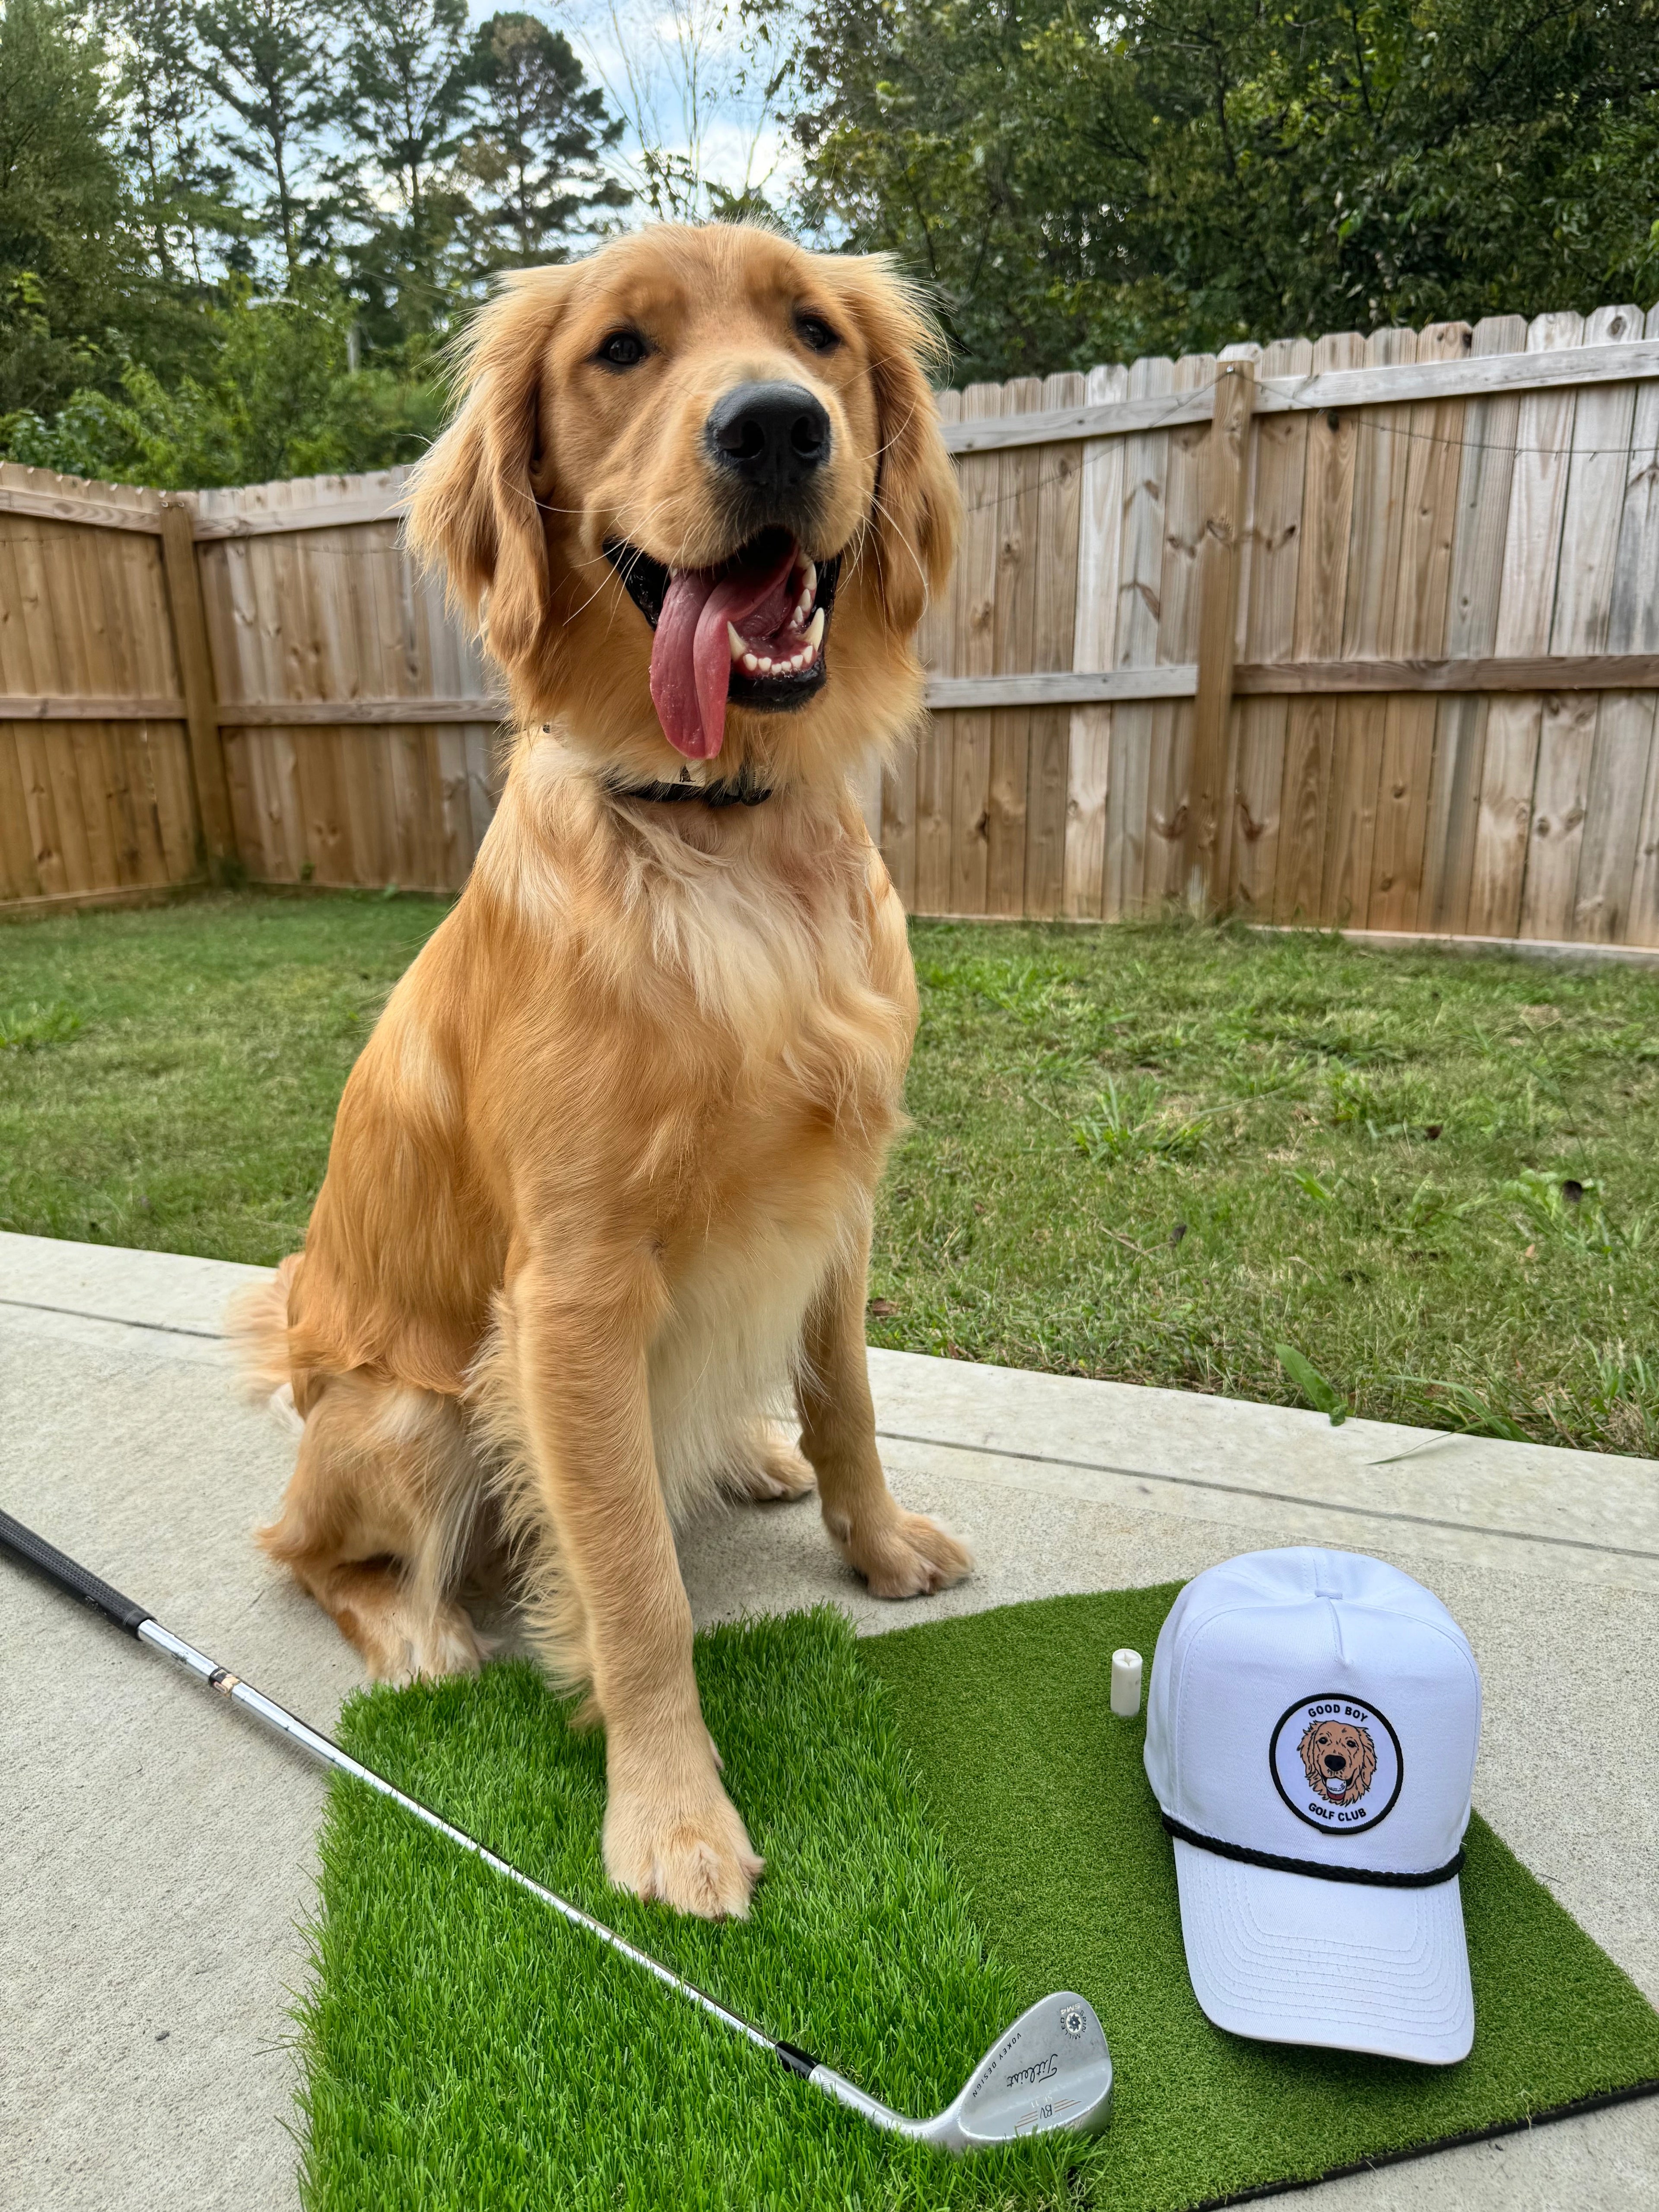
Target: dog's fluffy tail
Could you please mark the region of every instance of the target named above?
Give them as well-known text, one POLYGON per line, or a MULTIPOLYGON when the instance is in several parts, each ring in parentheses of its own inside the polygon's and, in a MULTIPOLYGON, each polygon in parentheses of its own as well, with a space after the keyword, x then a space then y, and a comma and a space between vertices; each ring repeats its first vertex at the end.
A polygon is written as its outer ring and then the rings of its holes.
POLYGON ((267 1404, 283 1424, 297 1432, 304 1424, 295 1406, 288 1337, 290 1292, 304 1255, 294 1253, 283 1260, 270 1277, 235 1295, 226 1312, 226 1333, 234 1349, 242 1388, 251 1401, 267 1404))

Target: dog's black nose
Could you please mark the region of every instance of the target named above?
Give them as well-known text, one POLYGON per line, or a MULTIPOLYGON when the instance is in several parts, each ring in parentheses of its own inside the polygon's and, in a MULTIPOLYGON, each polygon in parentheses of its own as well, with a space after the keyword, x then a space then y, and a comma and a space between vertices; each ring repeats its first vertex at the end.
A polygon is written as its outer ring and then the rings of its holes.
POLYGON ((1340 1754, 1328 1754, 1323 1760, 1327 1772, 1334 1775, 1342 1772, 1346 1766, 1346 1758, 1340 1754))
POLYGON ((708 446, 717 464, 736 474, 745 484, 763 492, 779 494, 796 491, 829 458, 831 442, 830 423, 824 407, 805 388, 786 382, 744 384, 725 394, 711 411, 707 426, 708 446))

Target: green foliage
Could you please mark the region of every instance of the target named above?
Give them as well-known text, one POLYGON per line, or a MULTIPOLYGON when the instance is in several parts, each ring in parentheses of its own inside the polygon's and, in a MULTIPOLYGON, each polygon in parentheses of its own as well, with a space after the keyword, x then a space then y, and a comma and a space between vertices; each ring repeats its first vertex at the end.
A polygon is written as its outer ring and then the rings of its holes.
POLYGON ((307 173, 315 168, 317 139, 331 118, 330 13, 305 0, 208 0, 195 13, 194 25, 202 51, 200 67, 210 71, 216 93, 235 120, 220 134, 224 149, 249 176, 260 197, 250 212, 261 225, 274 233, 282 252, 283 276, 292 283, 301 269, 307 173))
POLYGON ((61 1042, 78 1033, 82 1026, 80 1015, 62 999, 43 1003, 33 1001, 10 1007, 0 1007, 0 1051, 35 1051, 46 1045, 61 1042))
POLYGON ((347 142, 348 155, 334 165, 338 210, 351 229, 348 252, 353 288, 363 302, 363 323, 371 344, 386 348, 443 327, 455 309, 464 271, 455 254, 469 202, 456 165, 466 145, 472 110, 472 56, 465 0, 359 0, 345 53, 343 82, 331 118, 347 142))
POLYGON ((126 362, 117 393, 83 386, 49 421, 28 413, 13 416, 9 428, 11 456, 21 462, 70 473, 173 489, 241 483, 312 474, 379 468, 416 458, 438 428, 443 401, 434 385, 404 378, 385 367, 349 373, 348 348, 356 308, 326 279, 313 278, 289 295, 257 300, 243 288, 203 313, 212 343, 201 374, 185 373, 171 391, 143 362, 126 362))
POLYGON ((37 404, 84 377, 98 362, 137 273, 131 246, 123 229, 125 196, 120 167, 109 139, 113 127, 104 49, 78 12, 52 0, 9 0, 0 16, 0 414, 37 404))
POLYGON ((1202 1139, 1204 1117, 1188 1117, 1158 1103, 1156 1086, 1127 1081, 1121 1088, 1109 1078, 1092 1111, 1073 1124, 1072 1134, 1078 1150, 1093 1164, 1123 1162, 1139 1158, 1174 1159, 1188 1156, 1197 1150, 1202 1139))
POLYGON ((826 237, 894 251, 939 288, 960 350, 961 378, 1042 372, 1147 351, 1203 348, 1232 340, 1653 297, 1659 286, 1659 11, 1654 0, 1597 0, 1541 10, 1523 0, 1312 0, 1295 9, 1250 0, 1133 0, 1122 9, 1041 0, 828 0, 812 11, 798 65, 805 97, 796 125, 807 162, 802 219, 826 237))
POLYGON ((471 26, 463 0, 106 0, 88 17, 54 0, 8 0, 0 12, 0 459, 176 488, 383 465, 418 454, 442 416, 441 351, 495 269, 556 258, 612 220, 628 196, 603 168, 621 131, 566 40, 522 13, 471 26))
POLYGON ((1285 1372, 1311 1407, 1328 1415, 1332 1425, 1340 1425, 1347 1419, 1348 1409, 1346 1396, 1301 1353, 1291 1346, 1282 1343, 1274 1346, 1275 1354, 1285 1372))
POLYGON ((622 137, 622 118, 609 114, 602 90, 590 84, 568 40, 527 14, 498 13, 477 27, 471 58, 472 79, 484 104, 484 124, 472 141, 465 166, 494 196, 478 221, 479 257, 487 266, 525 266, 566 257, 564 240, 628 204, 628 193, 602 169, 601 159, 622 137))

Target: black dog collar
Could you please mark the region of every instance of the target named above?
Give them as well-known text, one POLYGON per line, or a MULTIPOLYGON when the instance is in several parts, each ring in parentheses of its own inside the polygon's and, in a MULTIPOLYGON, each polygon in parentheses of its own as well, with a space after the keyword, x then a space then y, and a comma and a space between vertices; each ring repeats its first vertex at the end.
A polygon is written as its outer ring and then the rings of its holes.
POLYGON ((735 779, 708 785, 695 783, 685 771, 678 782, 654 781, 635 787, 622 786, 606 778, 604 787, 615 797, 661 804, 694 802, 718 810, 738 805, 752 807, 766 802, 773 795, 772 787, 757 784, 745 763, 735 779))
POLYGON ((1465 1861, 1462 1849, 1444 1866, 1424 1872, 1397 1872, 1338 1866, 1267 1853, 1214 1838, 1189 1828, 1167 1814, 1162 1814, 1163 1826, 1172 1837, 1224 1858, 1243 1863, 1334 1882, 1401 1888, 1421 1888, 1437 1886, 1455 1878, 1465 1861))

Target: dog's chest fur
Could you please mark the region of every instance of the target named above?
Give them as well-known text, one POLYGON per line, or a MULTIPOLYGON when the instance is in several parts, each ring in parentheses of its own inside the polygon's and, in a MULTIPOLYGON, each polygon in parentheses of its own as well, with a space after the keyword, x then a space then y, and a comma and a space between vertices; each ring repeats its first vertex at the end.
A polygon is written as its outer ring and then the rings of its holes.
POLYGON ((663 1303, 648 1347, 653 1420, 664 1485, 678 1502, 738 1451, 741 1432, 786 1395, 811 1297, 840 1258, 860 1268, 874 1189, 902 1113, 902 1086, 915 1021, 915 993, 902 911, 857 820, 840 809, 751 825, 738 856, 687 848, 672 823, 600 842, 605 828, 564 807, 538 842, 552 867, 516 868, 510 886, 517 904, 556 902, 557 933, 582 946, 580 971, 568 975, 548 1082, 568 1097, 549 1169, 596 1182, 628 1232, 653 1239, 663 1303), (580 1108, 566 1079, 580 1074, 580 1108))

